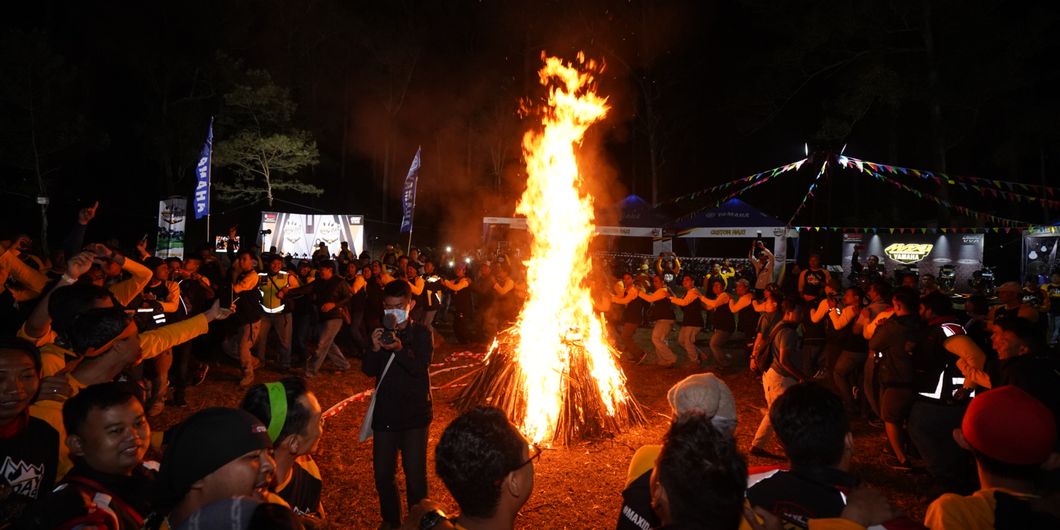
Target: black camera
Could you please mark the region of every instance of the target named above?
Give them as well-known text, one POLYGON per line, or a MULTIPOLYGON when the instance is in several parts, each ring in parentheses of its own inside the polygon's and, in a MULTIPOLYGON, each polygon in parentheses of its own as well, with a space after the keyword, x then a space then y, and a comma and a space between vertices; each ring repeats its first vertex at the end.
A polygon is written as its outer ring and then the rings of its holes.
POLYGON ((384 329, 384 330, 380 337, 380 343, 386 345, 393 344, 396 340, 396 331, 389 329, 384 329))

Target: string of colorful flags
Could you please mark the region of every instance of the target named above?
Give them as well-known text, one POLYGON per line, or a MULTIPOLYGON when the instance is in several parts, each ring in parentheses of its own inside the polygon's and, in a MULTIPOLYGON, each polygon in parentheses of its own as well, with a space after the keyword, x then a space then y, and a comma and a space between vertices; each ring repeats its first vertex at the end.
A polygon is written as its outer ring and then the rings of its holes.
MULTIPOLYGON (((990 233, 1009 232, 1013 230, 1036 230, 1060 233, 1060 227, 1037 225, 1020 220, 998 216, 958 205, 927 192, 922 191, 897 180, 892 176, 909 176, 933 181, 938 185, 946 184, 970 192, 975 192, 984 197, 998 198, 1021 204, 1038 204, 1047 208, 1060 209, 1060 187, 1030 184, 1003 180, 964 176, 879 163, 841 155, 837 160, 842 167, 855 169, 923 199, 931 200, 938 205, 984 222, 1000 225, 992 227, 952 227, 948 228, 898 227, 793 226, 791 225, 815 193, 826 170, 828 161, 824 162, 805 195, 787 223, 796 230, 876 233, 882 231, 905 233, 990 233)), ((718 206, 727 201, 790 171, 800 169, 807 158, 696 191, 667 201, 658 206, 669 205, 692 200, 740 186, 712 203, 681 216, 678 220, 690 218, 704 210, 718 206)))
POLYGON ((827 167, 828 162, 826 159, 822 164, 822 165, 815 178, 811 183, 809 188, 806 194, 788 221, 786 226, 791 226, 798 215, 805 206, 810 198, 814 196, 814 192, 821 178, 824 174, 827 167))
MULTIPOLYGON (((806 160, 805 158, 800 160, 771 169, 736 179, 671 199, 660 204, 658 206, 668 205, 695 199, 716 192, 725 190, 738 185, 752 183, 761 179, 760 183, 787 172, 793 170, 797 171, 806 160)), ((732 194, 726 199, 721 200, 716 204, 719 204, 754 186, 749 185, 738 191, 732 194)))
POLYGON ((938 205, 951 209, 962 214, 985 222, 989 222, 1006 226, 1026 226, 1032 224, 1025 221, 1007 218, 970 209, 940 198, 936 195, 920 191, 885 175, 878 171, 871 170, 866 166, 857 167, 855 163, 844 157, 840 157, 839 164, 845 167, 856 167, 861 171, 883 182, 890 184, 919 198, 930 200, 938 205))
POLYGON ((841 226, 796 226, 791 228, 800 232, 828 232, 876 234, 880 233, 901 234, 925 234, 929 233, 940 234, 951 234, 966 233, 979 234, 1020 232, 1026 230, 1042 230, 1054 232, 1060 232, 1060 227, 1046 227, 1034 225, 1024 226, 986 227, 936 227, 932 228, 920 227, 863 227, 841 226))
POLYGON ((944 183, 950 186, 959 187, 964 190, 977 192, 984 197, 1003 198, 1014 202, 1025 203, 1037 203, 1050 208, 1060 208, 1060 200, 1049 198, 1056 196, 1060 188, 976 177, 951 176, 941 173, 876 163, 862 160, 852 157, 841 156, 838 161, 848 167, 852 167, 868 174, 872 171, 894 175, 904 175, 918 177, 924 180, 932 180, 939 185, 944 183), (1014 191, 1018 189, 1031 192, 1039 195, 1030 195, 1014 191), (1042 196, 1044 192, 1048 197, 1042 196))
POLYGON ((805 159, 800 161, 775 169, 773 173, 762 177, 757 176, 762 174, 751 175, 754 179, 749 177, 739 180, 746 181, 750 180, 750 183, 728 194, 713 202, 689 212, 675 219, 681 221, 689 219, 703 211, 711 208, 715 208, 735 197, 753 188, 770 181, 774 178, 792 169, 796 169, 801 166, 805 159), (781 169, 781 171, 776 171, 776 169, 781 169))

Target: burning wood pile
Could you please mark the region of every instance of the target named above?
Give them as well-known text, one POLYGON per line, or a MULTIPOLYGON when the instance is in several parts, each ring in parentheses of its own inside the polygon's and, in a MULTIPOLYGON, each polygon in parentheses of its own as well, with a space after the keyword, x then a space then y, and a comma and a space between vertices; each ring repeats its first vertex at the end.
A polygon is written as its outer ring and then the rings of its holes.
POLYGON ((527 300, 514 326, 498 334, 484 360, 484 367, 455 402, 463 410, 482 403, 502 409, 533 443, 565 445, 574 440, 602 436, 645 421, 642 410, 626 389, 624 375, 618 365, 618 356, 606 339, 603 316, 594 311, 588 280, 590 271, 584 266, 594 228, 593 197, 584 190, 575 152, 589 126, 606 116, 607 101, 596 94, 592 76, 598 65, 579 54, 578 63, 585 71, 554 57, 543 57, 545 65, 539 72, 541 83, 549 89, 548 105, 542 108, 541 129, 528 131, 522 140, 528 175, 527 186, 515 210, 526 217, 532 250, 527 265, 527 300))

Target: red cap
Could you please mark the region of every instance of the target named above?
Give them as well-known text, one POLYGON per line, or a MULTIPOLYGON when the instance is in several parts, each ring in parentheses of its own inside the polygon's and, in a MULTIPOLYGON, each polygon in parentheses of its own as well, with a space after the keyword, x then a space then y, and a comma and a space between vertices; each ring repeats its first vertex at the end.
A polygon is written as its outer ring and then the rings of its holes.
POLYGON ((1020 388, 1010 385, 999 387, 981 394, 973 399, 966 410, 961 427, 965 439, 978 452, 997 461, 1017 465, 1034 465, 1043 463, 1054 449, 1057 435, 1056 421, 1050 409, 1020 388))

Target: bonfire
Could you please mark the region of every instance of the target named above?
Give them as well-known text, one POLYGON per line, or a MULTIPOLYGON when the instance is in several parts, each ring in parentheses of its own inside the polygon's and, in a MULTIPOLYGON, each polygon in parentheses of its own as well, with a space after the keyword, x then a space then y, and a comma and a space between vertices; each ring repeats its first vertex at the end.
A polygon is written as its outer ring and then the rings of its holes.
POLYGON ((527 187, 515 209, 526 218, 531 241, 530 257, 527 261, 527 299, 514 325, 498 334, 485 357, 483 367, 455 402, 461 410, 483 403, 503 409, 531 442, 549 445, 566 445, 576 439, 596 438, 621 431, 624 427, 645 422, 643 413, 626 388, 625 377, 618 364, 618 354, 607 340, 603 315, 594 311, 586 264, 589 244, 594 232, 593 198, 585 189, 576 154, 587 128, 607 115, 607 100, 596 94, 593 74, 601 70, 596 63, 579 54, 575 65, 543 54, 544 66, 539 72, 541 83, 548 88, 548 104, 540 108, 541 124, 524 134, 522 149, 528 174, 527 187))

